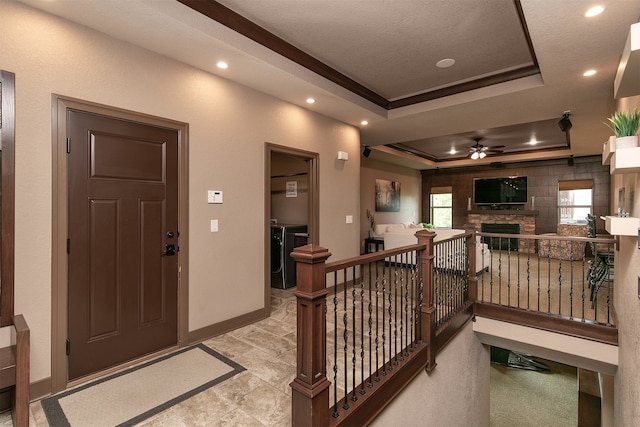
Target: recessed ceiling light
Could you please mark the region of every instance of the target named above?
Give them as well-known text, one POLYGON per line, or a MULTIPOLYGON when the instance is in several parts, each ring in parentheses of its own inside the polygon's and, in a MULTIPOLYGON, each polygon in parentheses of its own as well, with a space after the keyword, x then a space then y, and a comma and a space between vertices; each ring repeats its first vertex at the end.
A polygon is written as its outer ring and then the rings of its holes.
POLYGON ((455 64, 455 60, 450 58, 446 58, 448 59, 443 59, 437 62, 436 65, 439 68, 448 68, 454 65, 455 64))
POLYGON ((226 69, 228 68, 228 64, 227 63, 223 61, 218 61, 216 65, 219 69, 226 69))
POLYGON ((306 101, 308 104, 313 104, 315 103, 315 99, 313 98, 307 98, 306 101))
POLYGON ((583 76, 587 77, 595 75, 597 73, 596 70, 590 69, 592 70, 588 70, 583 73, 583 76))
POLYGON ((538 143, 538 141, 534 138, 536 137, 532 137, 528 143, 531 145, 537 145, 538 143))
POLYGON ((368 121, 367 120, 363 120, 359 123, 364 126, 368 125, 368 121))
POLYGON ((453 154, 452 155, 457 153, 457 150, 456 152, 455 148, 452 147, 449 152, 449 154, 453 154))
POLYGON ((598 15, 604 11, 604 7, 600 6, 596 6, 587 10, 586 14, 585 12, 585 17, 593 17, 598 15))

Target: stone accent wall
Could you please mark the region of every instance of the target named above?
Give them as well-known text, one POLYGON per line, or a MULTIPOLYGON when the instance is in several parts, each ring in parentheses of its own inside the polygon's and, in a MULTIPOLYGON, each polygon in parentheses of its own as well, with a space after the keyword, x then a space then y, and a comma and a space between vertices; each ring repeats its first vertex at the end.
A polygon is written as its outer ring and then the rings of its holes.
MULTIPOLYGON (((518 224, 520 227, 520 234, 525 235, 532 235, 536 234, 536 224, 535 217, 538 211, 494 211, 489 210, 485 211, 475 211, 479 213, 469 213, 467 217, 469 224, 475 226, 477 230, 481 230, 481 224, 518 224)), ((519 242, 519 251, 526 253, 535 253, 535 240, 524 239, 519 242)))

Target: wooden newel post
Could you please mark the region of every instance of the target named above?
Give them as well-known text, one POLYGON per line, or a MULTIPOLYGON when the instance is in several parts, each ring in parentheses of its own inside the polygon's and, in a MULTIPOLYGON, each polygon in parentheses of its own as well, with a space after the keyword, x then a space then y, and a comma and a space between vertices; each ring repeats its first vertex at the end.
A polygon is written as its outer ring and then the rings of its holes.
POLYGON ((434 345, 436 328, 436 312, 434 300, 433 265, 434 267, 434 242, 433 240, 436 235, 435 231, 425 230, 421 230, 416 233, 418 244, 425 244, 426 248, 422 253, 419 261, 422 268, 422 275, 423 291, 421 313, 421 335, 422 339, 427 345, 427 353, 428 361, 426 369, 430 373, 436 366, 434 345))
POLYGON ((478 237, 476 233, 476 226, 467 223, 464 228, 466 233, 471 233, 471 237, 467 238, 467 250, 469 262, 468 281, 468 287, 466 299, 475 302, 477 294, 477 263, 483 261, 476 258, 477 253, 476 248, 479 244, 477 241, 478 237))
POLYGON ((297 289, 294 293, 297 298, 297 368, 296 377, 290 385, 292 389, 292 426, 327 426, 329 422, 329 391, 330 383, 326 377, 326 344, 325 340, 326 324, 325 301, 327 293, 325 275, 325 263, 331 254, 327 249, 314 245, 306 245, 294 249, 291 255, 296 262, 296 283, 297 289))

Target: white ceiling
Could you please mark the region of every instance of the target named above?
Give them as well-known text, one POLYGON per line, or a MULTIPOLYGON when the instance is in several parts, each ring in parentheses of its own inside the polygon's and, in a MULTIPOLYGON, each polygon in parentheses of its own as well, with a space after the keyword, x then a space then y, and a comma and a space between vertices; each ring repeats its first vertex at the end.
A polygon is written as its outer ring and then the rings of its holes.
MULTIPOLYGON (((269 0, 223 0, 219 2, 273 34, 278 44, 286 42, 351 82, 345 85, 338 84, 174 0, 20 0, 25 3, 277 97, 361 128, 361 144, 373 147, 372 157, 420 168, 447 167, 469 164, 470 160, 430 161, 394 150, 383 145, 408 142, 432 148, 437 155, 452 145, 468 152, 470 134, 490 137, 494 128, 539 122, 559 119, 564 111, 571 111, 571 147, 565 149, 527 153, 528 158, 548 158, 599 154, 610 132, 603 123, 615 108, 613 82, 629 29, 640 17, 639 0, 601 0, 606 11, 594 18, 583 17, 587 8, 597 3, 583 0, 482 0, 269 0), (539 73, 484 87, 395 108, 379 103, 401 101, 407 97, 512 70, 536 68, 536 59, 539 73), (444 70, 435 67, 436 60, 453 57, 457 64, 444 70), (368 99, 352 91, 354 81, 374 97, 368 99), (221 59, 230 63, 228 70, 218 70, 214 63, 221 59), (588 69, 598 70, 596 75, 587 79, 581 74, 588 69), (522 7, 525 31, 518 17, 518 3, 522 7), (318 101, 310 107, 304 100, 310 96, 318 101), (364 118, 370 122, 368 126, 359 125, 364 118), (528 50, 527 31, 533 51, 528 50)), ((511 161, 522 159, 523 154, 507 154, 474 162, 511 161)), ((500 144, 511 144, 503 139, 500 144)))

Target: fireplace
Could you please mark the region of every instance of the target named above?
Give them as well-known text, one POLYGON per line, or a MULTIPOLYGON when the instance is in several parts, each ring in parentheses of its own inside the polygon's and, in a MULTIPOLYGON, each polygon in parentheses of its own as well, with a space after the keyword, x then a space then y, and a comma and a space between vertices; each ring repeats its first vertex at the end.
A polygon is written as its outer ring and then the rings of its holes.
MULTIPOLYGON (((483 243, 487 243, 490 249, 505 250, 510 250, 517 251, 519 248, 519 238, 510 238, 486 237, 482 237, 483 243)), ((503 224, 483 223, 481 226, 481 231, 486 233, 507 234, 520 234, 520 224, 503 224)))
MULTIPOLYGON (((511 248, 513 249, 516 243, 512 240, 517 240, 517 250, 521 253, 536 253, 536 240, 522 236, 536 235, 536 218, 538 215, 538 211, 532 210, 475 210, 468 213, 468 224, 474 227, 478 230, 488 232, 483 227, 486 225, 492 226, 511 225, 517 225, 518 229, 509 230, 501 229, 498 231, 490 231, 496 233, 501 232, 505 234, 521 234, 520 238, 511 240, 511 248)), ((510 239, 503 238, 502 240, 508 245, 510 239)))

